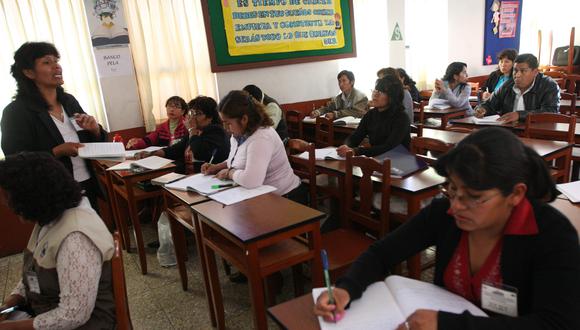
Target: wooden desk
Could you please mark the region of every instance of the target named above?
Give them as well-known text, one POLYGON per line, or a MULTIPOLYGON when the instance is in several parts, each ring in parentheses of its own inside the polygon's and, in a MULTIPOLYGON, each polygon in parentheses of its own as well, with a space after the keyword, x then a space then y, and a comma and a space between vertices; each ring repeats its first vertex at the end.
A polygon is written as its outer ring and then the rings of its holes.
POLYGON ((203 253, 206 260, 210 291, 209 297, 213 299, 211 306, 217 318, 217 329, 224 329, 225 325, 223 304, 215 258, 216 252, 248 277, 252 302, 255 329, 267 329, 263 281, 268 275, 286 268, 306 262, 311 262, 311 270, 313 286, 322 286, 322 273, 320 255, 321 241, 319 220, 323 217, 323 213, 274 194, 270 193, 232 205, 227 206, 211 201, 192 206, 196 228, 200 232, 203 245, 203 253), (309 239, 307 244, 294 238, 306 233, 309 239))
MULTIPOLYGON (((447 108, 449 109, 431 109, 423 108, 423 114, 425 119, 430 118, 436 118, 441 119, 441 125, 438 127, 441 129, 445 129, 448 123, 451 119, 463 117, 466 115, 467 110, 465 109, 447 108)), ((414 112, 415 114, 419 114, 421 110, 415 109, 414 112)))
POLYGON ((559 196, 554 202, 550 203, 554 207, 568 218, 577 231, 580 238, 580 203, 574 204, 564 197, 559 196))
POLYGON ((314 303, 311 292, 297 298, 279 304, 268 309, 268 315, 283 329, 317 330, 321 330, 318 319, 313 313, 314 303))
MULTIPOLYGON (((358 124, 350 124, 346 125, 338 126, 334 126, 334 145, 337 146, 342 145, 348 136, 350 136, 358 126, 358 124)), ((304 134, 303 139, 307 141, 314 141, 315 135, 315 122, 303 122, 304 134)))
POLYGON ((113 171, 108 171, 112 193, 112 197, 116 210, 115 215, 123 236, 124 246, 128 252, 130 239, 128 233, 126 219, 126 212, 128 208, 128 215, 132 222, 136 240, 136 244, 139 257, 142 275, 147 273, 147 266, 142 233, 137 207, 137 202, 142 200, 154 198, 162 196, 162 190, 158 189, 154 191, 147 192, 135 186, 137 182, 149 180, 162 175, 172 172, 175 168, 175 164, 169 164, 159 169, 142 172, 134 172, 129 170, 113 171), (127 204, 127 209, 120 207, 121 200, 125 200, 127 204))

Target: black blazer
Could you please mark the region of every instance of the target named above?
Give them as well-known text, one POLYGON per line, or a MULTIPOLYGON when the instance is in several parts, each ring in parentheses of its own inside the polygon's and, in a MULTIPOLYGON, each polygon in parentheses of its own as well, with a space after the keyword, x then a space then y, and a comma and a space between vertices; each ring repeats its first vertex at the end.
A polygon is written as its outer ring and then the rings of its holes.
MULTIPOLYGON (((466 312, 459 314, 438 312, 438 329, 580 329, 580 251, 578 234, 569 221, 559 212, 549 205, 541 203, 532 203, 534 213, 539 231, 538 235, 505 235, 500 260, 500 268, 504 284, 518 288, 518 318, 498 315, 487 318, 474 316, 466 312)), ((337 286, 346 289, 353 300, 359 298, 366 287, 374 281, 383 280, 393 266, 429 247, 435 245, 437 249, 434 282, 437 286, 444 286, 443 277, 445 270, 460 240, 461 230, 456 226, 453 218, 447 214, 450 202, 446 199, 434 199, 431 204, 396 230, 375 243, 355 261, 345 276, 337 281, 337 286)))
MULTIPOLYGON (((18 99, 11 103, 4 109, 2 119, 0 123, 2 134, 1 146, 5 155, 13 154, 24 151, 48 152, 52 154, 52 149, 57 146, 65 142, 63 138, 47 110, 41 106, 28 100, 18 99)), ((67 116, 71 117, 75 114, 85 114, 79 103, 72 95, 65 93, 62 104, 67 116)), ((85 130, 77 132, 80 142, 99 142, 106 141, 107 137, 107 133, 100 127, 100 135, 97 137, 85 130)), ((72 163, 70 157, 65 156, 58 158, 70 172, 72 174, 72 163)), ((87 167, 92 174, 92 167, 87 160, 87 167)))

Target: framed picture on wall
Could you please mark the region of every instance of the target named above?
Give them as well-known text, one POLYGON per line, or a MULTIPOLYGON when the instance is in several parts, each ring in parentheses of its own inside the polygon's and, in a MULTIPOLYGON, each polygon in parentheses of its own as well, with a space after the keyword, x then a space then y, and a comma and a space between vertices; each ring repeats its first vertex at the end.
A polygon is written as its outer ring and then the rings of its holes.
POLYGON ((497 58, 497 54, 503 50, 508 48, 519 50, 521 20, 522 0, 485 0, 484 44, 483 65, 493 65, 498 63, 497 58))

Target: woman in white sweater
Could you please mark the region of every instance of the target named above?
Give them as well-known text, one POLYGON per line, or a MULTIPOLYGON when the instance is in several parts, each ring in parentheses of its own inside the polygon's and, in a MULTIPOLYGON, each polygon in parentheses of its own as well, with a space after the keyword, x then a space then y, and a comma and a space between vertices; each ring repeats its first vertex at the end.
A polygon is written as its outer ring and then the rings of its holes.
POLYGON ((263 105, 257 102, 245 91, 231 91, 221 101, 219 105, 219 112, 226 129, 232 134, 230 144, 230 153, 227 160, 218 164, 204 164, 201 171, 205 174, 216 174, 217 178, 229 179, 246 188, 253 188, 263 185, 270 185, 278 189, 274 193, 296 200, 299 193, 300 179, 294 174, 290 165, 282 142, 279 136, 272 127, 272 121, 265 111, 263 105))

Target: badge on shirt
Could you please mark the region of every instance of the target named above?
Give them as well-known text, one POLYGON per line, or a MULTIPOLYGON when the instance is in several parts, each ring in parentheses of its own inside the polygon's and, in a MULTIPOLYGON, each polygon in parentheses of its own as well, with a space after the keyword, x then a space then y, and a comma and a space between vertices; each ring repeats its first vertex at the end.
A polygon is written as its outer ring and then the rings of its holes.
POLYGON ((517 298, 518 291, 517 288, 503 284, 498 284, 487 282, 483 282, 481 288, 481 300, 482 308, 503 315, 514 317, 518 317, 517 298))
POLYGON ((36 273, 31 271, 30 271, 26 273, 26 276, 30 292, 38 294, 40 294, 40 288, 38 278, 36 273))

